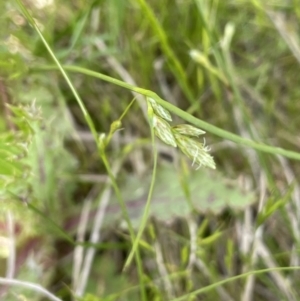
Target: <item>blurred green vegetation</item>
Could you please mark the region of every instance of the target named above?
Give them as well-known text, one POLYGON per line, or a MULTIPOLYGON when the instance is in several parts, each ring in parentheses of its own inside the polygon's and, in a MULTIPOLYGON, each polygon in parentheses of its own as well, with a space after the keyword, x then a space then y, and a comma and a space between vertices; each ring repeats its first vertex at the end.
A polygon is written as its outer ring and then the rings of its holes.
MULTIPOLYGON (((45 300, 37 290, 16 286, 7 287, 3 283, 13 278, 24 282, 28 281, 41 285, 62 300, 103 301, 122 300, 239 300, 248 301, 281 300, 294 301, 300 298, 299 264, 300 212, 299 162, 276 155, 259 152, 206 132, 205 140, 216 163, 216 170, 199 169, 195 171, 191 161, 175 149, 157 140, 158 164, 149 219, 136 253, 135 261, 123 271, 124 265, 132 247, 132 235, 117 201, 119 197, 114 182, 115 177, 136 235, 141 223, 153 170, 153 151, 150 131, 145 109, 146 97, 105 81, 77 72, 66 72, 88 111, 98 136, 109 135, 112 123, 122 117, 121 129, 114 132, 103 154, 98 148, 104 140, 95 140, 82 109, 61 73, 54 66, 53 59, 16 0, 0 2, 0 135, 0 300, 45 300), (235 277, 252 271, 257 274, 235 277)), ((248 139, 300 153, 300 101, 299 77, 300 57, 300 0, 230 0, 226 1, 210 0, 97 0, 73 1, 51 0, 23 0, 23 4, 33 18, 60 64, 81 67, 103 74, 140 88, 151 90, 170 103, 205 122, 248 139)), ((174 113, 172 125, 183 123, 174 113)))

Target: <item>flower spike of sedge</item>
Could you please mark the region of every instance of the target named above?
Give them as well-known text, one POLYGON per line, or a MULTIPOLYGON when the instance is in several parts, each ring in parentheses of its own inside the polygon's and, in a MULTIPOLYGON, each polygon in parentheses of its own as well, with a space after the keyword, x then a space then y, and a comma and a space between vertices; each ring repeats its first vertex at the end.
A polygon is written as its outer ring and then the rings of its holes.
POLYGON ((211 149, 205 145, 205 137, 203 143, 198 142, 193 138, 205 134, 205 131, 188 124, 182 124, 171 127, 168 121, 172 121, 170 113, 160 105, 156 103, 154 99, 147 97, 148 109, 148 114, 150 123, 153 129, 156 136, 165 143, 174 147, 178 146, 185 155, 192 160, 192 167, 196 164, 198 165, 196 169, 198 169, 202 166, 209 167, 213 169, 216 169, 215 163, 212 156, 208 153, 211 149))

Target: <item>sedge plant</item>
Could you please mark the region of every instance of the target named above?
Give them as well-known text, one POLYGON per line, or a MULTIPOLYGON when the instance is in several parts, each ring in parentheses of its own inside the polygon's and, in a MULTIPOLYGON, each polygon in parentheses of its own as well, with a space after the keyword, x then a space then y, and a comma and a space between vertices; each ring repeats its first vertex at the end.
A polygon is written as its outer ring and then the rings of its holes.
MULTIPOLYGON (((300 154, 292 151, 256 142, 250 139, 246 139, 217 127, 195 117, 164 100, 155 93, 151 91, 130 85, 124 82, 100 73, 94 72, 90 70, 74 66, 63 66, 59 61, 36 24, 36 23, 20 0, 16 1, 29 22, 33 27, 46 47, 56 66, 35 66, 33 70, 52 70, 56 69, 60 71, 75 97, 83 115, 95 140, 99 154, 104 164, 119 202, 130 233, 130 237, 132 245, 132 249, 126 262, 125 269, 129 264, 134 256, 137 263, 140 279, 142 300, 147 300, 143 279, 143 272, 140 253, 139 252, 139 243, 149 215, 150 203, 155 182, 155 176, 157 161, 157 153, 155 147, 155 136, 168 145, 179 149, 191 160, 191 164, 197 168, 203 166, 215 169, 216 167, 213 157, 209 153, 209 147, 205 145, 205 141, 199 142, 197 138, 207 132, 250 148, 275 155, 281 155, 296 160, 300 160, 300 154), (148 115, 154 153, 154 162, 152 179, 142 221, 137 234, 135 234, 132 226, 119 188, 114 175, 111 169, 105 150, 113 134, 120 126, 120 120, 113 124, 107 137, 102 135, 99 138, 92 119, 69 77, 66 71, 81 73, 86 75, 95 77, 121 87, 138 93, 144 95, 148 105, 148 115), (188 124, 171 125, 172 118, 170 112, 185 120, 188 124)), ((172 53, 168 49, 168 45, 161 36, 161 41, 165 43, 165 52, 169 54, 169 58, 173 63, 176 66, 172 53)), ((175 300, 182 300, 185 298, 192 297, 205 291, 203 289, 177 299, 175 300)), ((144 1, 138 1, 149 14, 149 10, 144 1)), ((153 19, 153 27, 159 29, 153 19)), ((236 277, 232 277, 229 281, 239 279, 236 277)), ((183 77, 181 81, 185 87, 185 81, 183 77)), ((215 287, 211 286, 206 289, 212 289, 215 287)), ((260 272, 269 272, 267 269, 260 272)), ((178 66, 177 70, 182 70, 178 66)))

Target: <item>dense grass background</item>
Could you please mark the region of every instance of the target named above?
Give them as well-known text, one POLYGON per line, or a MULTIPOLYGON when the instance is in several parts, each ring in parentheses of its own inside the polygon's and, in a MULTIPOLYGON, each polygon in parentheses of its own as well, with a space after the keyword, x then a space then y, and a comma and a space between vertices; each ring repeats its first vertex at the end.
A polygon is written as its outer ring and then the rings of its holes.
MULTIPOLYGON (((245 301, 282 300, 295 301, 300 299, 299 263, 300 217, 299 157, 300 97, 299 81, 300 45, 299 36, 300 4, 298 0, 259 1, 255 0, 210 1, 206 0, 105 0, 99 1, 25 0, 27 1, 1 1, 0 88, 0 288, 1 300, 77 300, 91 301, 108 300, 240 300, 245 301), (216 170, 201 168, 195 171, 191 161, 175 149, 157 140, 154 150, 146 110, 146 90, 126 90, 126 84, 153 91, 163 99, 208 124, 205 140, 216 163, 216 170), (153 171, 154 153, 157 149, 158 161, 149 219, 130 265, 124 266, 132 247, 132 240, 146 220, 143 216, 153 171), (210 131, 209 125, 270 146, 270 152, 261 152, 245 146, 244 139, 238 145, 222 132, 210 131), (33 17, 49 48, 66 71, 74 88, 87 110, 87 116, 31 22, 33 17), (108 133, 122 116, 122 128, 114 132, 105 150, 101 148, 101 133, 108 133), (274 147, 294 151, 292 159, 279 155, 282 151, 274 147), (112 77, 125 83, 123 88, 113 82, 112 77), (118 200, 126 203, 122 212, 118 200), (101 74, 111 76, 108 80, 101 79, 101 74), (46 297, 42 287, 52 294, 46 297), (39 285, 29 288, 29 283, 39 285), (135 96, 137 100, 129 107, 135 96)), ((172 114, 174 124, 185 123, 178 115, 172 114)))

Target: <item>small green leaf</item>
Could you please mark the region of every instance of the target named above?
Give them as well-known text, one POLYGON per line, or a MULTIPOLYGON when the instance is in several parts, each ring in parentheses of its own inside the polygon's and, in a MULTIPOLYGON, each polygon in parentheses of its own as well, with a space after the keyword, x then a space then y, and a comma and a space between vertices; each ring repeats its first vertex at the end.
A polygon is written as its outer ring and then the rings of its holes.
POLYGON ((9 160, 3 160, 1 157, 0 160, 0 175, 4 175, 19 176, 21 175, 23 170, 23 166, 16 161, 12 162, 7 161, 9 160))
MULTIPOLYGON (((253 193, 243 191, 236 185, 228 184, 228 178, 224 178, 222 174, 217 171, 211 173, 207 168, 200 171, 190 170, 184 177, 189 189, 191 202, 195 210, 205 213, 220 214, 228 207, 233 211, 238 211, 242 210, 253 203, 256 199, 253 193)), ((169 221, 173 218, 178 217, 187 217, 191 211, 191 207, 187 201, 185 192, 183 191, 181 178, 183 174, 182 170, 177 171, 173 166, 167 164, 159 167, 157 171, 156 182, 150 207, 151 216, 163 221, 169 221)), ((122 179, 122 191, 133 227, 138 228, 140 224, 151 179, 150 175, 141 178, 135 175, 131 175, 126 177, 125 183, 122 179)), ((113 225, 118 218, 121 218, 121 212, 119 209, 117 200, 114 195, 106 216, 104 222, 105 226, 113 225)), ((201 243, 210 244, 220 237, 221 232, 217 231, 201 243)), ((198 236, 205 232, 209 224, 208 220, 205 220, 198 232, 198 236)))

